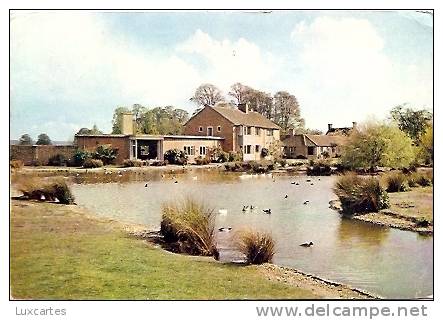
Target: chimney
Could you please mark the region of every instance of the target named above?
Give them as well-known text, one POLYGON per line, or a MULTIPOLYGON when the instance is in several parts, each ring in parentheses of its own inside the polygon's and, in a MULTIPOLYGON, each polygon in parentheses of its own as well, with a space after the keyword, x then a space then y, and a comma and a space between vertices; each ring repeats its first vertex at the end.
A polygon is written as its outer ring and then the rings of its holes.
POLYGON ((248 114, 249 104, 247 103, 240 103, 242 104, 238 104, 238 109, 246 114, 248 114))
POLYGON ((291 128, 290 127, 289 132, 291 136, 295 136, 296 132, 297 131, 293 128, 291 128))
POLYGON ((134 134, 133 115, 131 112, 124 112, 126 113, 122 113, 122 122, 121 133, 127 135, 132 135, 134 134))
POLYGON ((357 125, 357 122, 353 121, 352 124, 353 129, 356 129, 357 125))
POLYGON ((332 125, 334 124, 328 124, 328 131, 331 131, 332 129, 332 125))

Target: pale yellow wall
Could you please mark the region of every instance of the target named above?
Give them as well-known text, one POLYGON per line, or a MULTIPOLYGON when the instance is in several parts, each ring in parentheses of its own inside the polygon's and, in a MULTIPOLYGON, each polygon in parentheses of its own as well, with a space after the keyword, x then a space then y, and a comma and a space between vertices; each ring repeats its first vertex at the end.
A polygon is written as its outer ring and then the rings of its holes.
POLYGON ((123 113, 122 116, 122 124, 121 133, 123 134, 130 135, 134 134, 133 120, 133 116, 132 113, 123 113))

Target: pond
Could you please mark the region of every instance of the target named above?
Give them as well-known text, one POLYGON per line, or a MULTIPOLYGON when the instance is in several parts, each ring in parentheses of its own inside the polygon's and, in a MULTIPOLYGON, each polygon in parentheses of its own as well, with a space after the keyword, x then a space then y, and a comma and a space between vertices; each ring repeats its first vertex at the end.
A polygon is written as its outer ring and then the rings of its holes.
POLYGON ((388 298, 412 298, 425 297, 433 294, 433 238, 422 236, 412 232, 388 228, 343 218, 329 207, 329 201, 335 197, 332 190, 335 177, 309 177, 302 175, 252 175, 220 172, 216 170, 195 169, 165 174, 160 171, 143 174, 122 174, 120 178, 114 178, 105 183, 91 183, 94 179, 75 178, 76 183, 72 187, 77 203, 100 215, 117 219, 121 221, 145 224, 150 228, 158 229, 161 217, 161 204, 167 201, 181 200, 188 196, 203 201, 217 212, 216 227, 232 227, 232 233, 218 233, 218 243, 223 261, 239 258, 229 239, 234 231, 246 227, 270 231, 276 242, 275 264, 290 267, 328 279, 345 283, 388 298), (311 241, 315 244, 307 249, 299 245, 311 241), (242 211, 244 206, 254 206, 253 210, 242 211), (264 214, 263 209, 272 209, 272 214, 264 214))

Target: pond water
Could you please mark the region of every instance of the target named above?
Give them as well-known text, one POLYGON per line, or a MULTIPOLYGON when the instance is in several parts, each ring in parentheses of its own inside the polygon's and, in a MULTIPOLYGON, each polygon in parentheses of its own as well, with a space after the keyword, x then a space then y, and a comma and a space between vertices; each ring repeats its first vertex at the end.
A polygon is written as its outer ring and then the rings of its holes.
POLYGON ((217 211, 216 227, 232 227, 232 233, 218 233, 217 239, 222 261, 238 258, 229 239, 235 230, 247 227, 270 231, 276 241, 275 264, 294 268, 332 280, 342 282, 388 298, 410 298, 425 297, 433 294, 433 238, 422 236, 412 232, 388 228, 343 218, 329 207, 329 201, 335 197, 332 188, 336 177, 315 177, 280 175, 253 175, 228 173, 204 169, 163 174, 159 171, 143 174, 125 174, 120 178, 114 178, 105 183, 90 183, 94 180, 78 177, 72 187, 77 203, 101 215, 127 222, 141 223, 158 230, 161 217, 161 204, 167 201, 181 200, 188 196, 203 201, 217 211), (313 241, 314 246, 306 248, 299 244, 313 241), (263 209, 272 209, 272 215, 264 214, 263 209), (243 211, 243 206, 252 206, 257 208, 243 211))

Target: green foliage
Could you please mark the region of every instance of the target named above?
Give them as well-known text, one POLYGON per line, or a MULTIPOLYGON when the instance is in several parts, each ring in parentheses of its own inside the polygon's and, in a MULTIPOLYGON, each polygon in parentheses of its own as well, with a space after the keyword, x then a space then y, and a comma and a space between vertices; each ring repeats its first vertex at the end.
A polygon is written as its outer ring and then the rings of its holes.
POLYGON ((77 149, 73 157, 73 165, 76 166, 83 166, 84 163, 87 158, 91 158, 93 156, 88 152, 83 150, 77 149))
POLYGON ((123 167, 142 167, 143 165, 143 161, 138 159, 125 159, 123 162, 123 167))
POLYGON ((343 211, 346 214, 352 215, 357 213, 370 212, 375 212, 389 207, 389 198, 386 192, 382 187, 378 179, 373 177, 367 178, 360 177, 354 174, 349 173, 339 177, 335 185, 334 192, 338 197, 341 203, 343 211))
POLYGON ((88 158, 84 161, 83 166, 85 168, 96 168, 104 166, 102 160, 98 159, 94 159, 88 158))
POLYGON ((270 153, 269 149, 265 148, 262 148, 261 153, 261 157, 264 157, 262 158, 269 156, 270 153))
POLYGON ((213 256, 218 260, 218 251, 216 246, 214 230, 215 222, 215 216, 214 211, 203 204, 191 199, 187 199, 181 203, 168 203, 163 205, 162 210, 162 218, 160 231, 166 242, 174 245, 177 251, 194 255, 213 256))
POLYGON ((51 166, 64 166, 67 164, 67 160, 65 156, 62 154, 57 154, 49 158, 48 164, 51 166))
POLYGON ((38 139, 36 143, 38 145, 50 145, 52 144, 51 140, 47 134, 45 133, 43 133, 38 136, 38 139))
POLYGON ((398 106, 394 107, 391 111, 391 117, 397 122, 399 129, 408 135, 412 140, 416 142, 420 141, 421 136, 424 134, 429 124, 432 119, 432 113, 426 110, 413 110, 412 108, 408 108, 405 104, 398 106))
POLYGON ((404 192, 409 190, 409 187, 408 178, 405 174, 398 172, 394 172, 396 173, 391 173, 386 175, 384 178, 386 182, 387 187, 386 190, 388 192, 404 192))
POLYGON ((110 145, 98 145, 94 153, 92 153, 92 158, 97 159, 102 161, 105 166, 114 162, 118 154, 118 149, 112 148, 112 146, 110 145))
POLYGON ((230 151, 228 153, 228 161, 230 162, 237 161, 241 161, 242 159, 242 154, 240 152, 230 151))
POLYGON ((86 128, 82 128, 76 133, 79 135, 99 135, 103 134, 103 132, 99 130, 97 126, 94 124, 92 129, 86 128))
POLYGON ((210 159, 206 157, 202 157, 200 156, 195 158, 195 161, 197 165, 206 165, 210 163, 210 159))
POLYGON ((275 243, 270 233, 266 233, 258 232, 250 230, 242 230, 237 233, 235 242, 237 247, 246 257, 247 263, 252 264, 256 264, 271 263, 273 257, 275 253, 275 243))
POLYGON ((341 159, 342 165, 351 169, 360 168, 373 168, 377 166, 394 167, 394 168, 407 167, 415 160, 415 151, 412 145, 411 139, 398 129, 398 127, 391 124, 381 123, 369 123, 360 130, 353 130, 348 143, 344 147, 343 153, 341 159))
POLYGON ((33 143, 32 139, 29 134, 24 134, 20 137, 19 141, 19 145, 32 145, 33 143))
POLYGON ((171 150, 167 150, 164 155, 164 159, 168 161, 169 164, 175 164, 182 165, 187 164, 188 158, 184 151, 176 149, 169 149, 171 150))
POLYGON ((419 149, 418 156, 418 160, 420 163, 429 164, 433 164, 434 155, 433 144, 434 143, 433 138, 433 126, 429 125, 421 136, 418 145, 419 149))
POLYGON ((271 161, 265 160, 261 160, 259 161, 249 161, 243 162, 239 161, 233 162, 229 162, 225 164, 225 170, 227 171, 238 172, 244 172, 265 173, 275 169, 275 163, 271 161))
POLYGON ((327 161, 323 160, 313 161, 312 159, 312 163, 310 160, 310 166, 307 167, 307 175, 314 176, 330 176, 332 173, 332 169, 330 163, 327 161))

